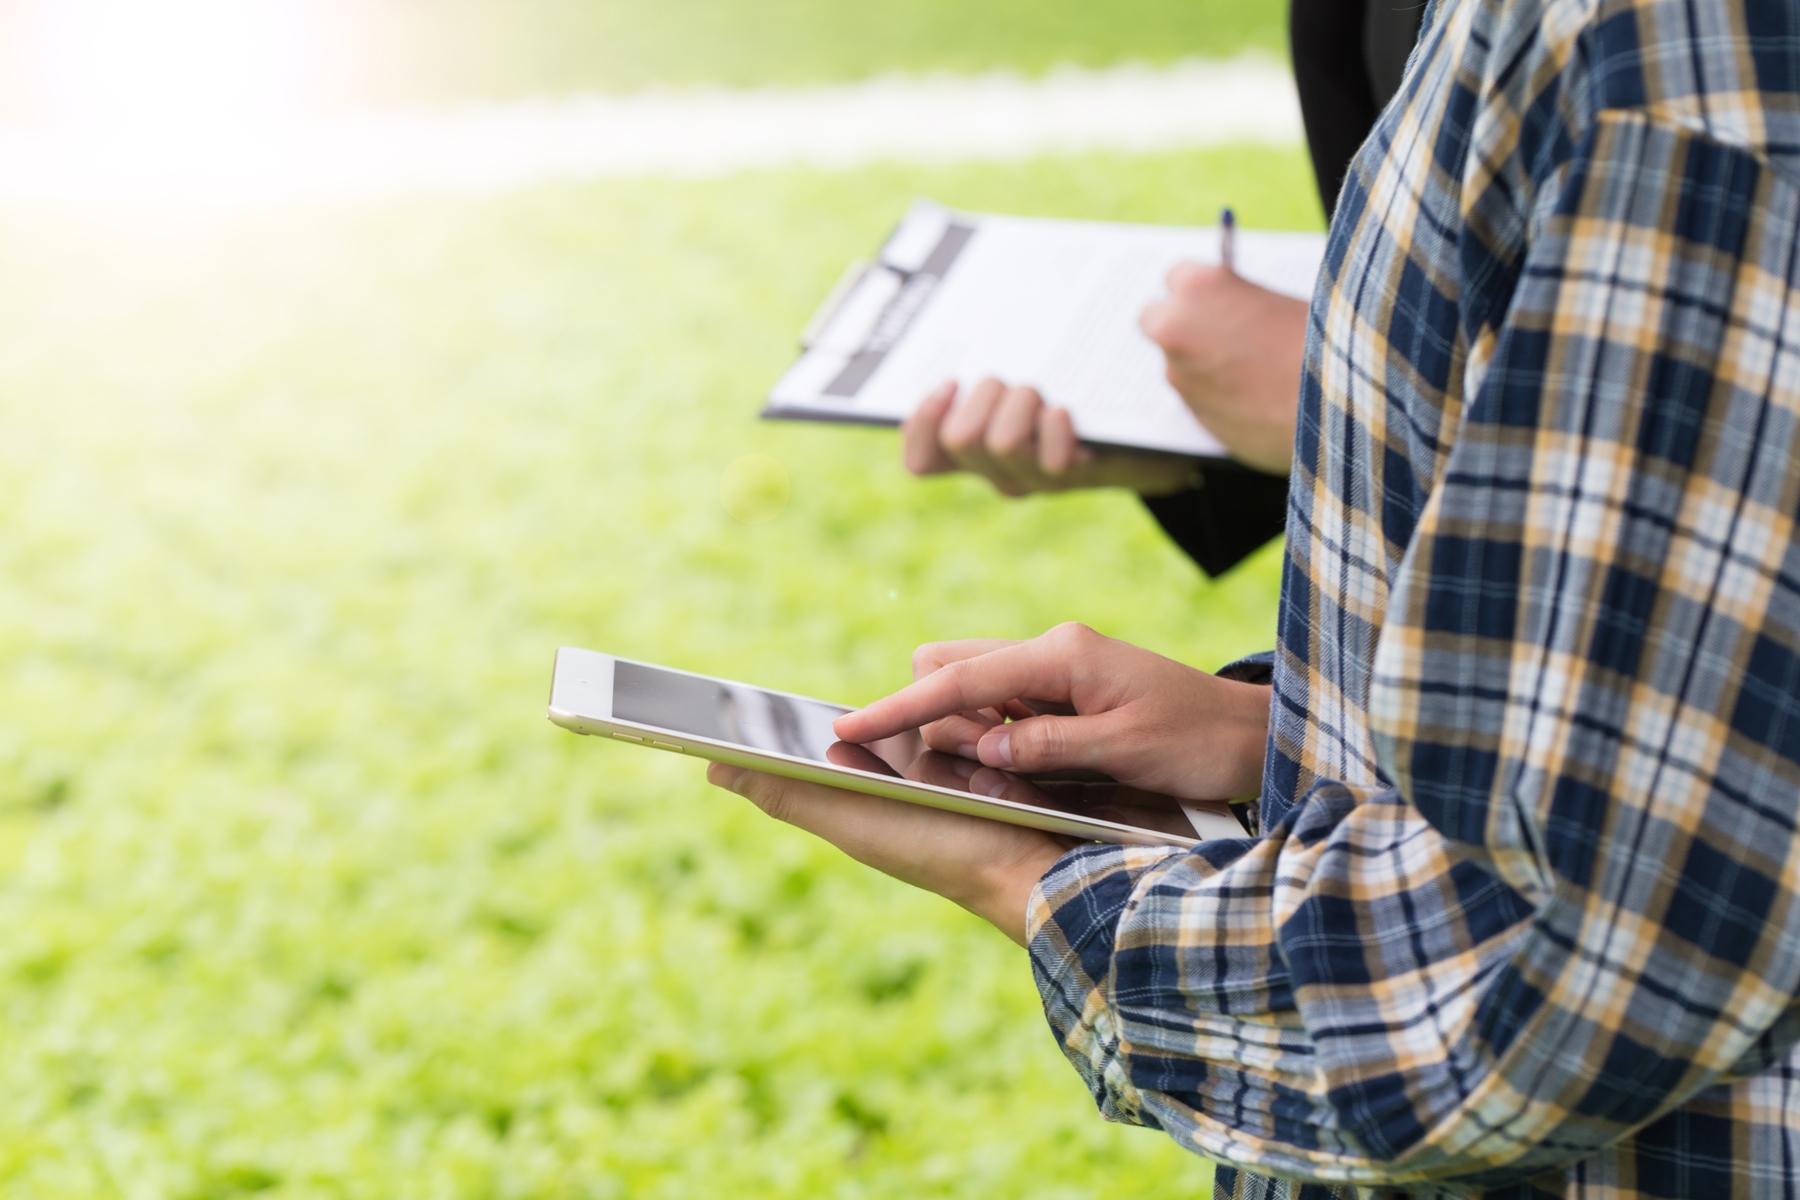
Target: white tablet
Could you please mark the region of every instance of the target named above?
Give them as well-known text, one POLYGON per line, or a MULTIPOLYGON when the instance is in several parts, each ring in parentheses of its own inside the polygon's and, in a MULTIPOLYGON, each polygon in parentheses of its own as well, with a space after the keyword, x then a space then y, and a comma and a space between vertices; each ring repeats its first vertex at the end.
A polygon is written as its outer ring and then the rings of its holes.
POLYGON ((961 758, 927 750, 915 731, 863 747, 836 740, 831 722, 851 710, 846 706, 566 646, 557 653, 549 711, 550 720, 566 729, 781 775, 1091 840, 1131 844, 1191 846, 1205 839, 1248 836, 1229 803, 1184 801, 1093 777, 1026 776, 979 767, 961 758), (972 792, 971 782, 998 794, 972 792))

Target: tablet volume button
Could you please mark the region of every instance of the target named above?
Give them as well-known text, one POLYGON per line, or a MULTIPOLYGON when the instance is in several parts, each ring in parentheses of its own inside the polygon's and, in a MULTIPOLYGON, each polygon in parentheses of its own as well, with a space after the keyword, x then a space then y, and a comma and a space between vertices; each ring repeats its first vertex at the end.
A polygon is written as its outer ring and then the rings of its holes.
POLYGON ((685 752, 682 747, 678 745, 661 741, 651 740, 649 744, 656 748, 679 753, 685 752))
POLYGON ((614 732, 610 735, 616 739, 643 744, 648 740, 639 736, 618 732, 614 732))

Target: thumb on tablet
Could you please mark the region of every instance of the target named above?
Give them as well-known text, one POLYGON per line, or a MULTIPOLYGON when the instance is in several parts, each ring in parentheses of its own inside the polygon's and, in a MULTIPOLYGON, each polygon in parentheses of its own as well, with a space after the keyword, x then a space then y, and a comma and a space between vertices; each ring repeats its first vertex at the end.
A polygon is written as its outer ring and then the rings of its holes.
POLYGON ((1129 741, 1129 719, 1112 712, 1088 716, 1043 715, 1030 717, 994 727, 977 744, 977 754, 984 765, 1025 773, 1045 772, 1076 768, 1104 770, 1116 775, 1120 765, 1120 745, 1129 741))

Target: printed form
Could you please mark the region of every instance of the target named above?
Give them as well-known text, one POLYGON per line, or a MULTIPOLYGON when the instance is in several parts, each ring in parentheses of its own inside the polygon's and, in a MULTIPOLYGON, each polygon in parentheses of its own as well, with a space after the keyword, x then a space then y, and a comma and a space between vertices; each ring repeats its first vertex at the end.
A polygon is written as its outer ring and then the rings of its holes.
MULTIPOLYGON (((770 392, 765 417, 898 424, 938 385, 951 377, 966 387, 986 376, 1037 387, 1048 404, 1069 409, 1079 437, 1090 443, 1222 458, 1225 448, 1191 413, 1165 378, 1163 354, 1137 327, 1141 308, 1166 294, 1164 277, 1178 261, 1219 262, 1218 229, 1135 225, 961 213, 919 201, 888 240, 875 263, 855 264, 803 333, 804 353, 770 392)), ((1238 229, 1233 254, 1236 272, 1267 289, 1309 299, 1323 258, 1324 236, 1238 229)))

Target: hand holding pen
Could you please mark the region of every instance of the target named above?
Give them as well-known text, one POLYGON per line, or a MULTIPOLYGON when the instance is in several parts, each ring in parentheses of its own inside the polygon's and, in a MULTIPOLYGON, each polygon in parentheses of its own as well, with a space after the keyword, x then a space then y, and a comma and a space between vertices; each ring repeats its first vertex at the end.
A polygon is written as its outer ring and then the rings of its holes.
POLYGON ((1176 264, 1167 277, 1169 296, 1145 307, 1139 325, 1165 356, 1167 378, 1192 413, 1222 441, 1234 459, 1269 473, 1286 473, 1291 461, 1300 373, 1307 332, 1307 302, 1271 291, 1239 275, 1235 269, 1236 216, 1228 207, 1220 215, 1217 265, 1176 264))

